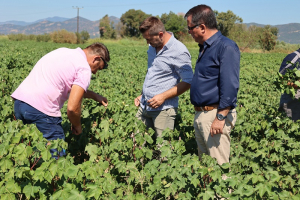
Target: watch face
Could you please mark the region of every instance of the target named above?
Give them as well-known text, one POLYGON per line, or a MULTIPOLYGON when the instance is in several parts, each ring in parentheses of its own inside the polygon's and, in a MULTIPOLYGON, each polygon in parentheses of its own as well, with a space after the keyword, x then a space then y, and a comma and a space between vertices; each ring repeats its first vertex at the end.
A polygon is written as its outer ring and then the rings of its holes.
POLYGON ((223 120, 225 117, 221 114, 217 114, 217 119, 219 120, 223 120))

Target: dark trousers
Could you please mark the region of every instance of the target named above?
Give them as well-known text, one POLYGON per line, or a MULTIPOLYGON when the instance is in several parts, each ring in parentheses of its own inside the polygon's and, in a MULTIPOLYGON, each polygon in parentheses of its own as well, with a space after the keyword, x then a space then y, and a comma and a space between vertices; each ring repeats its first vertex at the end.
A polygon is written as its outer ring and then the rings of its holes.
MULTIPOLYGON (((61 123, 63 118, 59 117, 55 117, 49 116, 45 114, 26 103, 19 100, 15 100, 14 105, 14 113, 16 118, 21 120, 25 124, 35 124, 37 127, 39 131, 43 133, 43 137, 47 139, 49 141, 59 139, 65 139, 65 137, 61 123)), ((52 157, 57 159, 58 157, 59 156, 53 154, 58 151, 56 150, 58 149, 51 149, 50 151, 52 155, 52 157)), ((60 156, 64 156, 65 154, 65 150, 62 151, 64 152, 59 152, 58 155, 60 156)))

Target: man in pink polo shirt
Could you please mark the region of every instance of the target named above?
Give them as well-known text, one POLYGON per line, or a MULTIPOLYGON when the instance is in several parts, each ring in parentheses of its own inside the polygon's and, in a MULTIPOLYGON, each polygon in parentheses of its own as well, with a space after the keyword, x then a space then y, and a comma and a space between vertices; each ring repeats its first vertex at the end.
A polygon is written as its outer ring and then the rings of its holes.
MULTIPOLYGON (((23 121, 24 124, 36 124, 37 128, 42 132, 44 137, 48 140, 65 139, 65 137, 61 123, 62 121, 60 109, 63 107, 65 101, 69 99, 67 107, 67 114, 72 126, 72 133, 78 135, 82 132, 81 121, 81 104, 82 98, 90 98, 107 106, 107 98, 88 90, 91 78, 91 73, 96 74, 97 71, 107 68, 110 59, 109 52, 106 46, 100 43, 95 43, 83 49, 79 48, 74 49, 60 48, 49 53, 42 57, 36 64, 30 73, 26 78, 14 92, 11 96, 15 101, 14 108, 15 117, 23 121)), ((58 158, 53 153, 57 150, 51 150, 52 156, 58 158)), ((60 156, 65 155, 61 151, 60 156)))

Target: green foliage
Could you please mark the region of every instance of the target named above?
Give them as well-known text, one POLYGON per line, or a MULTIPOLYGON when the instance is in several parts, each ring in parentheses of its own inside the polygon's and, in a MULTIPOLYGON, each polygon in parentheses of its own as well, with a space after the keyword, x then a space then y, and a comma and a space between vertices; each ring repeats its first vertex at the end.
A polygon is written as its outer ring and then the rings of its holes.
POLYGON ((228 37, 229 35, 230 30, 233 28, 234 24, 238 23, 242 23, 244 21, 240 17, 235 15, 232 11, 228 10, 226 13, 224 12, 213 11, 215 12, 217 22, 218 30, 220 30, 223 35, 228 37))
POLYGON ((80 32, 80 37, 81 43, 85 43, 87 40, 88 42, 88 40, 90 37, 89 33, 86 31, 84 30, 80 32))
POLYGON ((32 34, 28 35, 22 34, 8 34, 8 38, 13 41, 17 41, 32 40, 36 40, 36 38, 37 36, 32 34))
POLYGON ((54 43, 67 43, 74 44, 78 43, 77 37, 75 33, 69 32, 66 30, 65 29, 61 30, 55 31, 50 34, 51 38, 54 43))
POLYGON ((233 25, 229 32, 229 38, 236 42, 239 47, 240 51, 244 52, 243 51, 250 48, 256 48, 254 47, 258 44, 259 32, 257 29, 259 27, 254 26, 250 26, 249 28, 244 24, 243 24, 238 23, 233 25))
POLYGON ((297 90, 300 86, 300 81, 299 83, 300 77, 300 71, 298 70, 299 66, 299 64, 298 62, 294 63, 294 64, 289 61, 288 65, 289 64, 293 65, 290 67, 293 69, 286 69, 286 73, 284 74, 282 74, 278 72, 277 75, 278 75, 274 82, 277 88, 280 92, 281 94, 285 93, 288 94, 294 99, 297 92, 297 90))
POLYGON ((47 42, 51 41, 51 38, 49 34, 44 34, 42 35, 37 35, 36 37, 36 41, 39 42, 47 42))
POLYGON ((105 15, 101 20, 100 18, 99 28, 100 34, 100 38, 107 39, 115 39, 116 37, 116 31, 114 29, 114 23, 112 22, 110 22, 108 15, 105 15))
POLYGON ((140 10, 131 9, 129 10, 123 14, 122 15, 120 19, 122 23, 126 26, 125 32, 125 36, 134 37, 139 37, 140 35, 139 27, 142 22, 148 17, 151 16, 147 14, 140 10))
POLYGON ((276 27, 272 27, 269 25, 268 25, 263 28, 262 27, 261 34, 259 36, 259 43, 262 49, 269 51, 274 49, 275 47, 277 38, 278 30, 276 27))
MULTIPOLYGON (((153 155, 156 145, 152 138, 154 133, 152 129, 146 131, 143 123, 135 118, 137 110, 133 102, 134 98, 140 94, 147 68, 147 45, 142 46, 134 45, 130 46, 113 43, 107 44, 112 56, 109 69, 101 71, 92 77, 90 89, 107 97, 110 105, 106 108, 91 100, 84 100, 82 117, 83 131, 81 135, 72 135, 66 113, 66 106, 62 107, 63 126, 67 141, 52 141, 50 146, 46 146, 47 142, 34 125, 23 125, 21 121, 13 120, 13 102, 10 95, 31 71, 33 65, 45 54, 52 50, 63 46, 73 48, 78 47, 70 44, 39 43, 26 41, 20 42, 2 40, 0 50, 0 190, 1 199, 197 199, 212 199, 216 196, 232 199, 299 199, 299 183, 300 143, 299 122, 294 123, 277 110, 280 94, 273 83, 282 60, 286 54, 256 54, 242 53, 241 58, 240 88, 238 96, 238 120, 231 134, 231 152, 230 163, 219 166, 216 161, 209 156, 203 156, 201 163, 198 159, 193 126, 194 111, 187 92, 180 96, 178 114, 174 131, 166 130, 162 135, 167 142, 162 148, 164 156, 168 156, 168 161, 161 161, 153 155), (67 156, 55 160, 50 158, 49 149, 55 147, 67 149, 67 156), (221 179, 223 174, 227 176, 226 180, 221 179), (229 195, 228 189, 233 190, 229 195)), ((198 48, 190 51, 194 64, 198 54, 198 48)), ((86 45, 78 45, 84 49, 86 45)))
POLYGON ((177 39, 181 39, 182 38, 188 34, 186 27, 186 21, 183 16, 184 15, 178 15, 170 11, 170 13, 169 14, 163 13, 160 18, 164 25, 166 30, 174 33, 174 35, 177 39))

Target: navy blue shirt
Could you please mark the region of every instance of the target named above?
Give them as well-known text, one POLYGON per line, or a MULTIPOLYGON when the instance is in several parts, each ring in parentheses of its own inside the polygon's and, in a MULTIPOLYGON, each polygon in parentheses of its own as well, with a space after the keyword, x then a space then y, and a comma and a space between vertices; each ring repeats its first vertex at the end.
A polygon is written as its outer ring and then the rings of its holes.
POLYGON ((227 107, 236 108, 237 96, 239 85, 240 56, 240 52, 238 47, 235 42, 222 35, 220 31, 219 31, 204 42, 204 45, 200 45, 200 51, 198 59, 196 63, 194 76, 191 85, 190 93, 191 103, 195 106, 205 106, 213 104, 219 104, 218 109, 223 109, 227 107))

